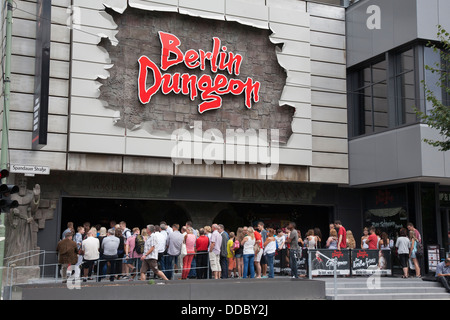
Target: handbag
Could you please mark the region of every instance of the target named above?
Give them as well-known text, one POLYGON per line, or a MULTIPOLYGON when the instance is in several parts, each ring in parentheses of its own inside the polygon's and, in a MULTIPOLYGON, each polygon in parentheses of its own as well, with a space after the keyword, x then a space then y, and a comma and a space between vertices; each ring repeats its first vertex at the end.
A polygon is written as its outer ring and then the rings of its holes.
POLYGON ((254 250, 255 254, 258 254, 261 248, 260 248, 259 244, 255 244, 254 246, 254 250))
POLYGON ((186 245, 187 244, 183 243, 181 249, 181 254, 182 256, 186 256, 187 254, 187 250, 186 245))

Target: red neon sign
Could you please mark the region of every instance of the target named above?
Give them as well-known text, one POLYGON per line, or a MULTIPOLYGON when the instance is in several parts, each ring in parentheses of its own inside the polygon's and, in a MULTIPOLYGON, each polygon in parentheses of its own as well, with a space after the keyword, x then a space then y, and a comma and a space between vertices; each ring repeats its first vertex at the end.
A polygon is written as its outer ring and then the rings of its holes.
POLYGON ((162 47, 161 54, 161 69, 145 55, 139 58, 138 92, 140 103, 145 104, 149 103, 151 97, 159 91, 166 95, 172 92, 189 96, 192 102, 199 94, 203 102, 198 105, 198 110, 200 114, 206 111, 221 108, 222 104, 222 96, 230 93, 234 95, 245 94, 245 105, 248 109, 252 109, 252 101, 256 103, 259 99, 260 82, 248 77, 245 82, 239 79, 229 79, 223 74, 219 73, 213 78, 207 74, 199 76, 186 73, 163 74, 162 71, 166 71, 171 67, 184 62, 185 66, 190 69, 198 68, 204 72, 208 60, 212 72, 226 71, 230 74, 239 75, 243 59, 241 55, 228 52, 226 47, 222 46, 219 38, 213 37, 213 48, 211 52, 206 52, 200 49, 196 51, 191 49, 183 53, 179 48, 181 41, 174 35, 160 31, 159 36, 162 47), (146 85, 149 69, 153 75, 153 83, 148 89, 146 85))

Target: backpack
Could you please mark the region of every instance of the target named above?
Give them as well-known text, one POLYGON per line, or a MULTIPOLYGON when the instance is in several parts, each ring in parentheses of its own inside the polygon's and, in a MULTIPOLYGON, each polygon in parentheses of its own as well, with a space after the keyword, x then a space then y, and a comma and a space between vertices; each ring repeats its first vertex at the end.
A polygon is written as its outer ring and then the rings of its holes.
POLYGON ((131 231, 130 229, 126 228, 123 232, 122 234, 125 240, 132 236, 131 231))
POLYGON ((422 256, 424 252, 423 248, 423 244, 421 242, 417 241, 416 242, 416 255, 422 256))
POLYGON ((134 250, 137 254, 143 254, 144 252, 144 246, 145 242, 143 236, 141 235, 136 235, 135 241, 135 245, 134 250))
POLYGON ((232 250, 234 250, 234 251, 240 248, 240 244, 238 240, 235 240, 233 244, 232 250))

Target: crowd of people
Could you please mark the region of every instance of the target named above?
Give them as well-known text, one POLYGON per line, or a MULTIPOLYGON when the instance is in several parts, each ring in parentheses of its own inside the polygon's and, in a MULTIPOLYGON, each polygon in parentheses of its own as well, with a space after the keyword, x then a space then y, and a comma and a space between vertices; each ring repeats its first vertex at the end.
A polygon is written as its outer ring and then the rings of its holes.
MULTIPOLYGON (((297 261, 301 255, 301 248, 321 248, 322 236, 319 228, 308 230, 304 240, 293 221, 283 228, 266 228, 262 221, 255 226, 241 227, 234 232, 226 231, 222 224, 215 224, 198 229, 194 229, 190 220, 181 227, 177 224, 169 225, 163 221, 156 225, 149 225, 142 229, 135 227, 131 231, 123 220, 118 224, 112 220, 108 229, 99 225, 94 227, 87 223, 74 229, 74 224, 70 221, 57 248, 62 277, 66 279, 68 266, 77 266, 81 269, 83 281, 93 278, 94 271, 98 274, 97 281, 101 281, 107 274, 112 282, 116 279, 134 279, 138 276, 142 280, 148 279, 148 270, 163 280, 173 279, 176 272, 181 272, 181 279, 193 278, 204 279, 208 277, 216 279, 237 278, 274 278, 274 256, 279 254, 280 270, 290 269, 291 277, 298 278, 297 261)), ((351 231, 346 231, 339 220, 330 225, 330 236, 327 241, 327 247, 339 249, 355 246, 351 231)))
MULTIPOLYGON (((164 280, 174 279, 175 273, 181 273, 181 279, 195 278, 200 279, 212 278, 216 279, 239 278, 274 278, 274 259, 277 254, 280 261, 280 271, 289 268, 291 277, 298 278, 297 261, 301 254, 301 249, 356 249, 357 245, 351 231, 346 229, 338 219, 330 225, 329 235, 325 242, 319 228, 309 229, 303 239, 295 223, 291 222, 284 228, 266 228, 262 221, 255 226, 241 227, 235 232, 226 231, 222 224, 215 224, 198 229, 194 229, 190 220, 183 226, 176 224, 169 226, 164 220, 157 225, 149 225, 141 229, 136 227, 130 230, 124 221, 117 224, 111 221, 109 230, 99 225, 92 228, 88 222, 74 230, 73 222, 69 222, 67 227, 57 248, 63 281, 67 279, 68 266, 77 266, 80 270, 83 281, 93 280, 94 270, 99 275, 95 280, 100 281, 108 275, 111 282, 119 278, 145 280, 149 278, 149 270, 153 271, 153 275, 164 280)), ((413 264, 417 277, 421 277, 419 259, 423 252, 422 240, 419 231, 409 222, 406 228, 402 228, 395 242, 384 232, 380 232, 374 227, 364 228, 359 248, 371 250, 395 250, 403 271, 403 277, 407 279, 409 267, 413 264)))

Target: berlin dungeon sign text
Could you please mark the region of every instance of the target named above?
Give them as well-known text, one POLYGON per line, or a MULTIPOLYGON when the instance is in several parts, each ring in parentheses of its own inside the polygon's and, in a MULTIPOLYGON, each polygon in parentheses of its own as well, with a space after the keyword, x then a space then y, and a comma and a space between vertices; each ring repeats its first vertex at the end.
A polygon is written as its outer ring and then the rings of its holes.
POLYGON ((161 53, 161 66, 160 68, 144 54, 139 58, 138 93, 139 99, 142 104, 146 104, 150 102, 151 97, 159 91, 166 95, 170 93, 188 95, 193 102, 199 95, 202 101, 198 106, 199 113, 220 108, 222 107, 222 96, 230 93, 234 95, 245 94, 245 105, 248 109, 252 109, 252 102, 259 102, 260 82, 256 81, 249 77, 245 81, 233 78, 229 79, 223 74, 217 71, 227 71, 229 75, 239 75, 243 59, 241 55, 228 52, 226 46, 222 46, 220 39, 216 37, 213 38, 213 46, 212 51, 196 50, 191 49, 183 53, 179 48, 181 42, 175 35, 159 31, 159 38, 162 46, 161 53), (210 74, 197 75, 186 73, 163 74, 162 71, 166 71, 171 67, 183 63, 189 69, 195 69, 206 70, 207 61, 209 61, 211 71, 217 75, 213 79, 210 74), (153 76, 153 84, 147 87, 147 79, 150 72, 153 76))

